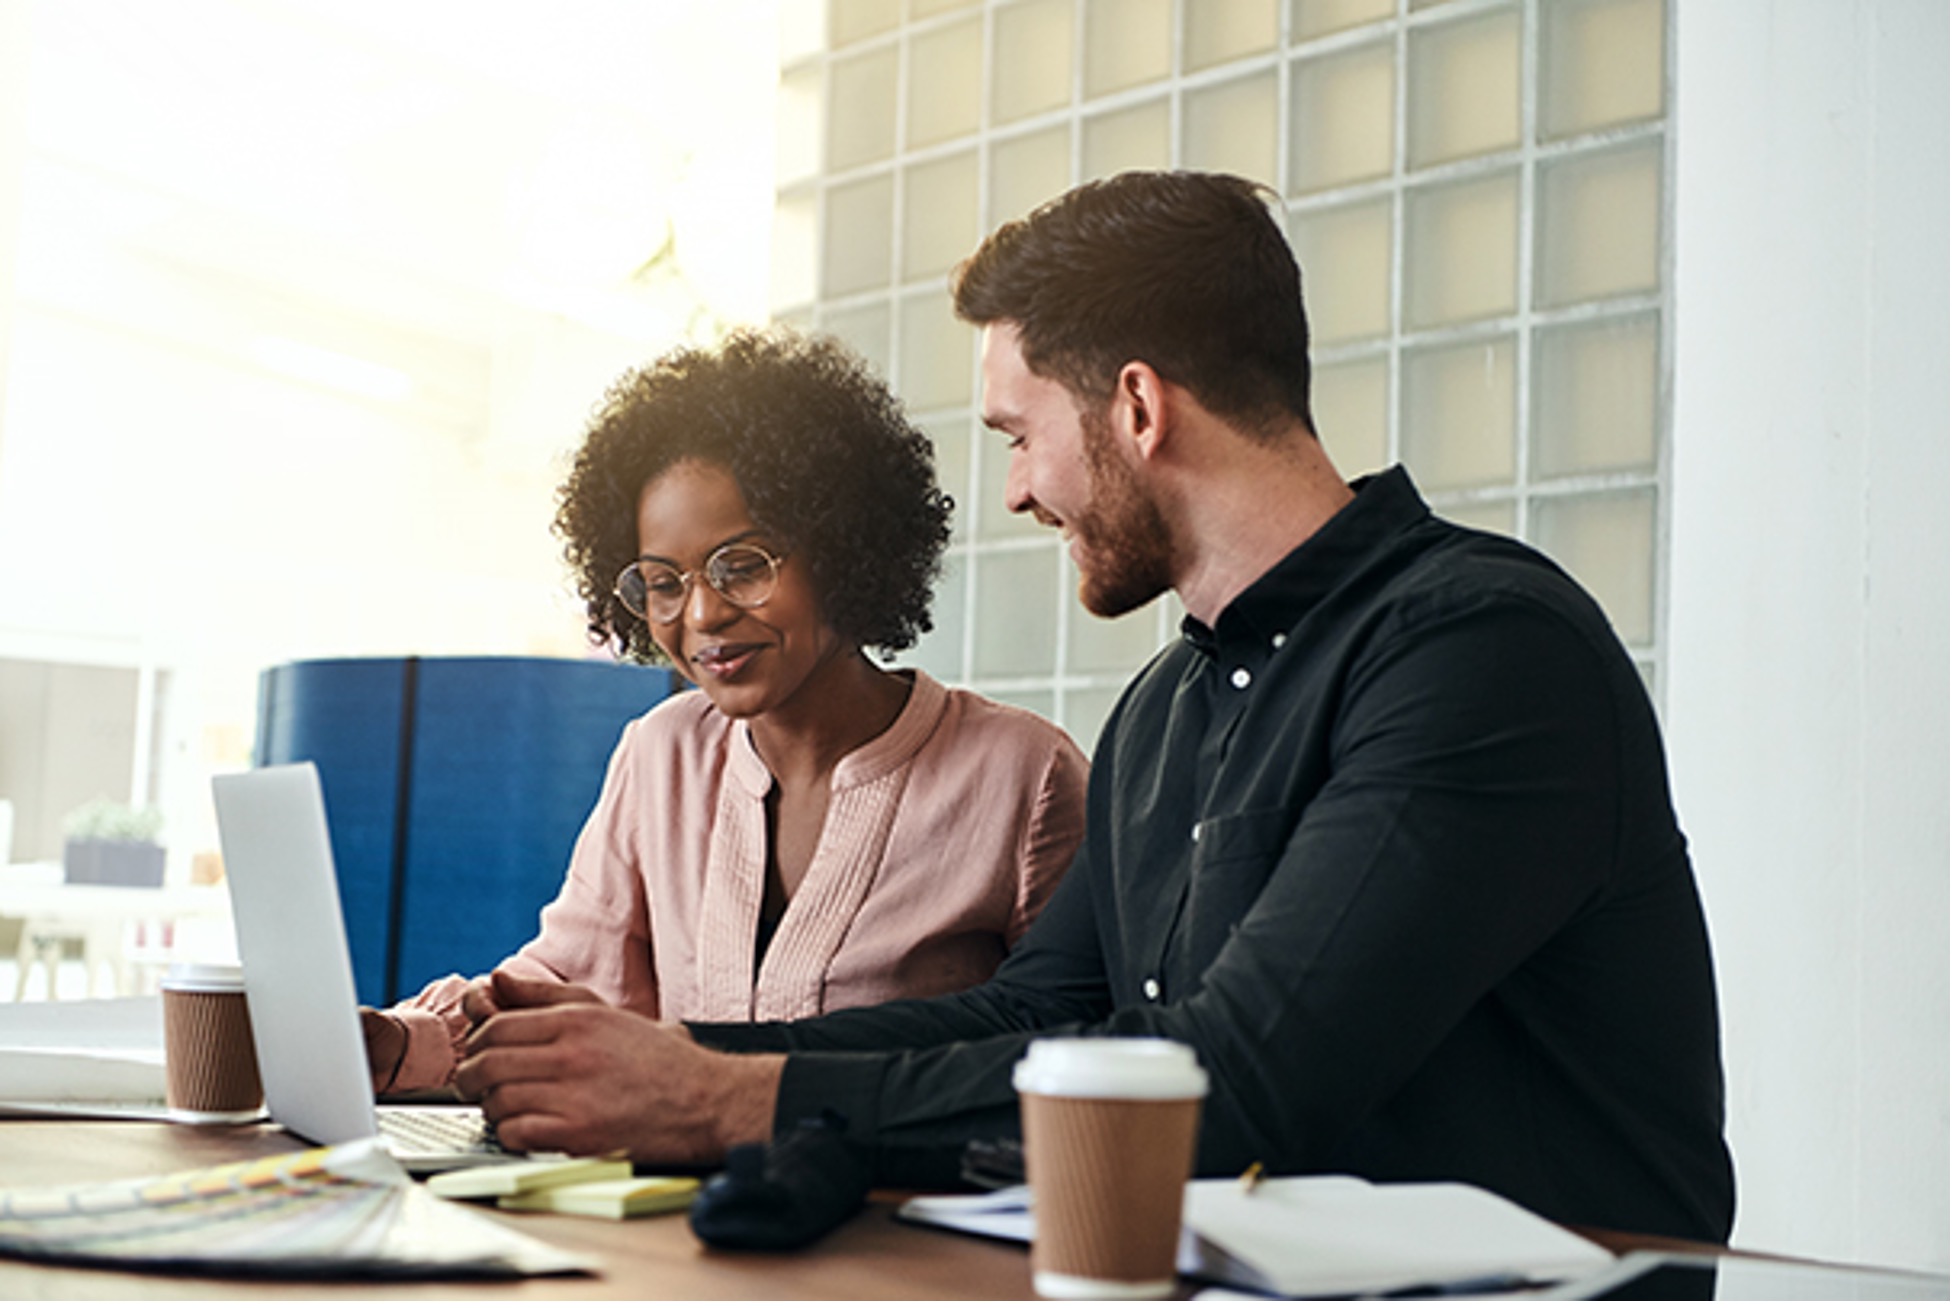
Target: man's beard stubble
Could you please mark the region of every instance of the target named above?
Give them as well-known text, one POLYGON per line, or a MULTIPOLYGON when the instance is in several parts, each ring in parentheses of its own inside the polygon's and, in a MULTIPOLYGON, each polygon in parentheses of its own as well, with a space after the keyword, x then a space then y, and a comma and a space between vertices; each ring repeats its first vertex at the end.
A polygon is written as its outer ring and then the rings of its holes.
POLYGON ((1083 455, 1089 474, 1090 504, 1071 521, 1072 532, 1081 545, 1079 596, 1084 607, 1097 616, 1111 619, 1140 608, 1174 585, 1172 548, 1167 521, 1115 452, 1115 436, 1105 413, 1082 413, 1083 455))

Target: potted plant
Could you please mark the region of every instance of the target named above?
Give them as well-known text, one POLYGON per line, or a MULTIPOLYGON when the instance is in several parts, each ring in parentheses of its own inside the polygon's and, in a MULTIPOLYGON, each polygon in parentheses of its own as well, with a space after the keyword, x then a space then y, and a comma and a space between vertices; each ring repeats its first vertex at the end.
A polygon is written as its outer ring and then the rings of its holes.
POLYGON ((105 799, 96 799, 73 810, 64 821, 64 881, 71 884, 98 884, 154 887, 163 884, 165 851, 159 839, 163 821, 162 812, 153 806, 138 808, 105 799))

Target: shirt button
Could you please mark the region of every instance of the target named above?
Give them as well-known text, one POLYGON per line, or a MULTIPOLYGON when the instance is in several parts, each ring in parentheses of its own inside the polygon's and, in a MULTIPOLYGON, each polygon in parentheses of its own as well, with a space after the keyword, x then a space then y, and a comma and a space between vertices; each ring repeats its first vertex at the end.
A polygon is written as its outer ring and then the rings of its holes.
POLYGON ((1161 987, 1157 979, 1152 976, 1143 980, 1141 988, 1145 999, 1154 1003, 1161 995, 1161 987))
POLYGON ((1283 632, 1276 632, 1271 638, 1271 645, 1273 649, 1278 649, 1283 647, 1287 640, 1287 635, 1283 632))
POLYGON ((1252 680, 1252 675, 1248 668, 1238 667, 1231 675, 1231 682, 1234 687, 1241 690, 1249 686, 1252 680))

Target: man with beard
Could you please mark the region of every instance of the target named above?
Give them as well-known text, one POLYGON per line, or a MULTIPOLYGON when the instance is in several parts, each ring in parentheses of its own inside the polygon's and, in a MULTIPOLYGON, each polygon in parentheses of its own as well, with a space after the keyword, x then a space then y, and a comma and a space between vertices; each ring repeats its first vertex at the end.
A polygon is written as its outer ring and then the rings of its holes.
POLYGON ((1699 896, 1671 806, 1659 733, 1640 679, 1597 606, 1556 565, 1519 543, 1439 521, 1400 467, 1347 485, 1334 470, 1313 430, 1300 274, 1258 186, 1227 176, 1154 172, 1087 184, 994 233, 956 274, 956 311, 983 330, 984 419, 1009 445, 1008 505, 1064 532, 1088 610, 1113 617, 1173 589, 1187 611, 1181 635, 1135 677, 1106 723, 1091 770, 1087 837, 1048 909, 991 980, 966 992, 775 1025, 660 1027, 549 986, 501 978, 502 1012, 477 1030, 457 1084, 480 1097, 508 1145, 700 1163, 826 1109, 842 1116, 880 1183, 937 1186, 953 1181, 961 1145, 1018 1129, 1010 1069, 1036 1034, 1156 1035, 1190 1044, 1209 1074, 1198 1171, 1347 1172, 1377 1180, 1458 1179, 1486 1186, 1560 1222, 1723 1240, 1734 1215, 1712 971, 1699 896))

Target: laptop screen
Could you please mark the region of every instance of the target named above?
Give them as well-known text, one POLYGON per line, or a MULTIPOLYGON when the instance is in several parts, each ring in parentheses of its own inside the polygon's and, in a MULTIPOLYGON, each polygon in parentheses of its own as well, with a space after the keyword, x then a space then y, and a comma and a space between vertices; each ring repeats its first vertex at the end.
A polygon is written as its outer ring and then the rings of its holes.
POLYGON ((377 1125, 320 779, 312 763, 299 763, 214 778, 213 787, 240 959, 245 975, 253 1033, 269 1115, 287 1129, 316 1143, 335 1144, 374 1136, 377 1125))

